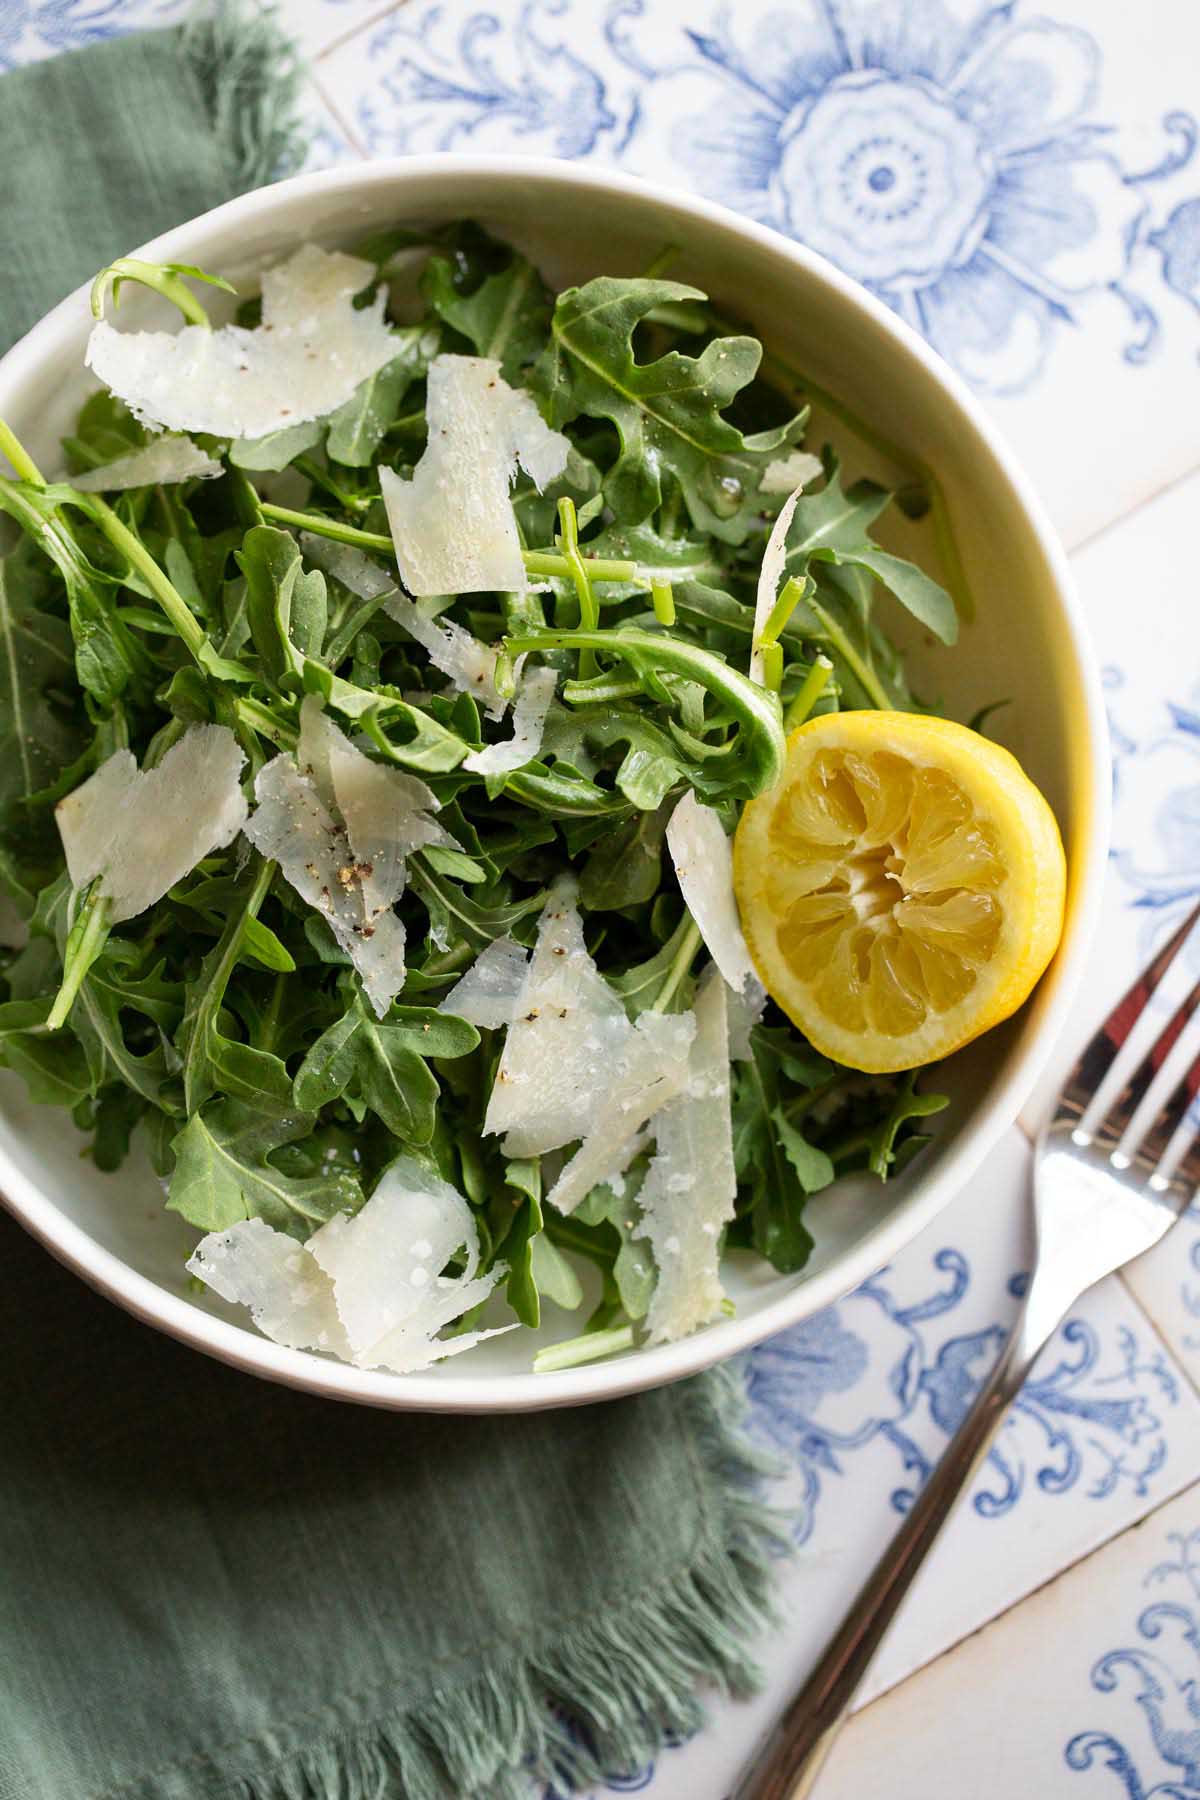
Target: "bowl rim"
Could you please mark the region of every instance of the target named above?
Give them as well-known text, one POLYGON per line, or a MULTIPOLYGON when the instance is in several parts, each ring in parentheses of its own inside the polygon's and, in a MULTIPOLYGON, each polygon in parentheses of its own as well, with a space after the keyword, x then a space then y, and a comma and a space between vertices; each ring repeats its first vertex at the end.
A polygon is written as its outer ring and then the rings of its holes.
MULTIPOLYGON (((57 1259, 135 1317, 238 1369, 318 1395, 396 1410, 470 1413, 531 1411, 609 1399, 682 1379, 746 1349, 842 1298, 920 1234, 959 1193, 1018 1115, 1050 1053, 1076 994, 1099 912, 1110 817, 1109 741, 1099 671, 1062 543, 1015 455, 966 384, 903 319, 814 251, 713 201, 639 177, 551 157, 448 153, 376 160, 298 176, 240 196, 169 230, 129 254, 157 261, 184 259, 198 226, 234 224, 245 226, 304 195, 395 186, 400 206, 405 186, 429 179, 510 179, 615 196, 643 208, 660 208, 739 235, 833 292, 840 303, 882 330, 964 416, 1008 483, 1052 576, 1082 691, 1081 730, 1086 734, 1091 791, 1083 796, 1073 916, 1052 968, 1054 988, 1039 1022, 1005 1078, 988 1090, 969 1129, 936 1171, 835 1262, 748 1316, 721 1321, 679 1342, 635 1350, 618 1358, 559 1372, 460 1376, 448 1383, 434 1374, 388 1375, 278 1345, 251 1329, 207 1313, 136 1271, 63 1214, 48 1193, 17 1167, 0 1145, 0 1201, 57 1259)), ((34 369, 51 354, 67 322, 76 323, 86 283, 58 304, 0 359, 0 379, 34 369)))

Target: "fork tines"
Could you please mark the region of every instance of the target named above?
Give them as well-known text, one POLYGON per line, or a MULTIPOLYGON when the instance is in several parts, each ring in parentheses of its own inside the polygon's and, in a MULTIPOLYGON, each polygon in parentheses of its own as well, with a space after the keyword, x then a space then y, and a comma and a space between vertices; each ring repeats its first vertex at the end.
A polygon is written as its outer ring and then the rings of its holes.
MULTIPOLYGON (((1064 1085, 1057 1116, 1059 1121, 1080 1120, 1116 1062, 1144 1010, 1200 919, 1200 905, 1196 906, 1120 1000, 1083 1051, 1064 1085)), ((1098 1127, 1086 1137, 1100 1148, 1114 1153, 1137 1111, 1190 1021, 1200 1008, 1200 980, 1175 1011, 1120 1090, 1098 1127)), ((1117 1163, 1134 1160, 1153 1176, 1200 1087, 1200 1059, 1198 1055, 1139 1145, 1132 1160, 1117 1156, 1117 1163)), ((1200 1151, 1194 1143, 1174 1179, 1195 1185, 1200 1176, 1200 1151)))

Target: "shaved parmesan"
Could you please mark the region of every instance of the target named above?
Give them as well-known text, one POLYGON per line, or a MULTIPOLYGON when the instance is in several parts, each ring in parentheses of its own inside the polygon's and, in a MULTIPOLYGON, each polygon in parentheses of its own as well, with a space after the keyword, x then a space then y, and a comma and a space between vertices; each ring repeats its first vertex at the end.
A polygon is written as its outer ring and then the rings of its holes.
POLYGON ((749 674, 752 680, 762 685, 764 677, 764 666, 761 636, 776 602, 781 579, 786 565, 786 540, 802 489, 798 485, 784 503, 772 529, 764 553, 758 581, 749 674))
POLYGON ((204 1237, 185 1266, 212 1290, 231 1303, 248 1307, 255 1325, 271 1340, 290 1347, 320 1349, 345 1359, 352 1353, 337 1313, 332 1282, 303 1246, 258 1218, 250 1218, 204 1237))
POLYGON ((440 1004, 439 1011, 458 1016, 479 1027, 493 1029, 508 1026, 512 1021, 525 978, 529 960, 528 952, 506 935, 490 943, 440 1004))
POLYGON ((424 1368, 438 1359, 462 1351, 496 1332, 475 1332, 443 1342, 436 1339, 437 1331, 486 1299, 507 1268, 498 1264, 485 1276, 478 1276, 479 1246, 476 1225, 467 1202, 452 1186, 410 1157, 401 1157, 388 1168, 370 1200, 355 1216, 337 1215, 309 1238, 306 1252, 332 1282, 335 1305, 355 1363, 362 1367, 383 1367, 402 1374, 424 1368), (462 1275, 447 1277, 441 1271, 459 1250, 465 1251, 466 1265, 462 1275))
POLYGON ((546 717, 556 688, 557 672, 551 667, 539 667, 524 674, 518 686, 513 711, 513 728, 510 738, 466 755, 462 766, 476 774, 493 775, 512 773, 537 757, 541 749, 546 717))
POLYGON ((407 856, 429 843, 458 848, 454 838, 431 817, 441 804, 423 781, 405 771, 376 763, 356 749, 322 709, 319 700, 309 695, 301 705, 301 727, 296 755, 301 768, 313 781, 324 805, 343 821, 353 856, 354 874, 359 884, 365 924, 370 924, 398 898, 405 885, 407 856))
POLYGON ((688 1052, 696 1031, 696 1018, 690 1012, 673 1015, 645 1013, 638 1020, 621 1065, 609 1081, 589 1133, 546 1197, 562 1213, 571 1213, 597 1184, 620 1178, 644 1143, 640 1135, 644 1123, 680 1091, 688 1079, 688 1052))
POLYGON ((382 1017, 403 985, 406 972, 404 927, 390 907, 369 916, 360 868, 346 831, 325 806, 314 781, 302 773, 290 756, 281 755, 265 765, 256 779, 256 809, 245 826, 246 835, 264 857, 277 861, 285 878, 307 902, 322 914, 341 948, 350 956, 377 1015, 382 1017))
POLYGON ((306 560, 338 581, 351 592, 361 598, 378 598, 396 591, 397 580, 375 560, 359 549, 309 532, 301 532, 299 540, 301 549, 306 560))
POLYGON ((155 768, 139 772, 129 750, 116 751, 89 779, 58 803, 55 814, 73 886, 78 890, 99 876, 100 894, 108 899, 112 924, 134 917, 156 902, 206 855, 231 843, 245 822, 248 807, 239 785, 245 757, 233 733, 225 725, 192 725, 155 768))
POLYGON ((146 446, 106 464, 71 478, 71 485, 80 492, 108 492, 131 489, 157 484, 171 484, 194 478, 209 479, 223 474, 223 466, 184 436, 167 435, 159 437, 146 446))
POLYGON ((509 490, 519 462, 539 489, 565 469, 569 447, 566 437, 546 426, 530 396, 502 379, 498 360, 441 354, 430 365, 427 382, 428 445, 408 482, 384 465, 378 472, 399 567, 408 593, 421 596, 487 591, 525 591, 526 578, 509 490))
POLYGON ((689 790, 677 804, 667 828, 667 842, 685 902, 708 949, 729 986, 741 992, 752 975, 752 964, 741 928, 734 894, 731 845, 716 811, 700 803, 689 790))
POLYGON ((484 1300, 507 1271, 502 1264, 480 1277, 478 1233, 468 1204, 454 1188, 410 1158, 402 1157, 387 1170, 373 1195, 353 1218, 338 1214, 302 1245, 255 1217, 203 1238, 186 1266, 224 1299, 247 1306, 257 1327, 275 1341, 291 1347, 321 1349, 361 1367, 381 1367, 401 1374, 421 1369, 513 1327, 467 1333, 443 1342, 435 1334, 484 1300), (450 1277, 441 1272, 458 1251, 466 1251, 465 1271, 450 1277))
POLYGON ((262 323, 251 330, 233 324, 217 330, 191 324, 174 334, 160 331, 120 332, 103 319, 92 328, 85 362, 140 420, 152 425, 231 438, 256 438, 330 414, 395 354, 396 340, 382 317, 386 296, 382 289, 370 305, 356 310, 352 298, 374 278, 373 266, 356 258, 307 245, 262 277, 262 323))
POLYGON ((588 1135, 634 1031, 618 998, 604 980, 584 944, 581 919, 576 906, 577 885, 571 877, 556 881, 541 917, 536 946, 518 998, 485 1117, 484 1129, 488 1134, 505 1132, 504 1155, 521 1158, 558 1148, 588 1135))
POLYGON ((764 1013, 767 999, 766 989, 755 974, 751 972, 742 991, 730 989, 727 995, 727 1013, 730 1061, 747 1061, 752 1058, 751 1031, 760 1023, 764 1013))
POLYGON ((768 494, 787 493, 806 485, 824 474, 824 465, 818 456, 802 450, 794 450, 789 455, 771 462, 764 471, 759 484, 760 491, 768 494))
POLYGON ((696 1027, 685 1090, 661 1109, 655 1120, 656 1151, 638 1197, 643 1214, 635 1235, 648 1238, 659 1275, 646 1318, 650 1343, 676 1341, 719 1315, 725 1299, 719 1273, 721 1229, 733 1218, 737 1184, 733 1149, 726 1011, 727 989, 716 968, 710 966, 701 981, 695 1008, 696 1027))
POLYGON ((406 630, 426 651, 433 666, 445 674, 459 691, 470 693, 492 719, 500 719, 508 704, 507 699, 498 692, 495 684, 498 650, 483 644, 456 621, 431 618, 410 599, 398 593, 383 601, 383 610, 406 630))

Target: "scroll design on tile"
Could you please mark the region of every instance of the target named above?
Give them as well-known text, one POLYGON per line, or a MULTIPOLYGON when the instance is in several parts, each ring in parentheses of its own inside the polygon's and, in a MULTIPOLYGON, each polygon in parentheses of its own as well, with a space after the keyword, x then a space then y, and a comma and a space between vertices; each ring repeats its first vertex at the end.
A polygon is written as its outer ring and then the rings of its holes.
MULTIPOLYGON (((998 1323, 958 1333, 945 1329, 972 1285, 969 1261, 961 1250, 945 1246, 932 1258, 930 1290, 917 1301, 901 1304, 885 1270, 844 1300, 757 1347, 750 1354, 749 1394, 756 1433, 788 1458, 795 1495, 795 1537, 805 1543, 818 1527, 822 1494, 861 1468, 877 1469, 881 1447, 894 1465, 889 1501, 896 1512, 906 1511, 996 1358, 1007 1328, 998 1323)), ((1101 1502, 1121 1488, 1143 1496, 1168 1457, 1163 1412, 1178 1402, 1178 1382, 1160 1351, 1144 1348, 1131 1328, 1122 1324, 1106 1344, 1088 1321, 1074 1318, 1063 1328, 1019 1398, 969 1503, 987 1521, 1009 1514, 1032 1486, 1050 1497, 1076 1491, 1101 1502)), ((1008 1286, 1017 1298, 1025 1277, 1016 1274, 1008 1286)))
POLYGON ((1152 1567, 1144 1578, 1144 1587, 1169 1587, 1172 1597, 1144 1607, 1135 1625, 1140 1642, 1106 1652, 1092 1667, 1091 1682, 1098 1694, 1133 1700, 1142 1716, 1138 1743, 1131 1745, 1129 1733, 1091 1729, 1075 1734, 1063 1751, 1069 1768, 1079 1771, 1103 1770, 1115 1777, 1127 1800, 1200 1800, 1200 1530, 1167 1534, 1175 1554, 1152 1567))

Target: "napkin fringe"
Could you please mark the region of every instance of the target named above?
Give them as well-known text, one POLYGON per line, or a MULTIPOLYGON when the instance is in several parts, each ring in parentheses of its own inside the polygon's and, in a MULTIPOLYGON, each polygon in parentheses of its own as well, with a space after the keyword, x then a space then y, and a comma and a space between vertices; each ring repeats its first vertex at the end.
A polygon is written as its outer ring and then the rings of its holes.
POLYGON ((718 1511, 692 1564, 607 1615, 570 1623, 562 1632, 518 1652, 507 1649, 484 1660, 473 1682, 437 1690, 419 1711, 396 1709, 364 1730, 309 1747, 257 1778, 243 1778, 238 1800, 531 1800, 531 1781, 540 1781, 544 1800, 557 1800, 594 1784, 631 1775, 669 1745, 695 1734, 705 1719, 698 1688, 709 1687, 742 1697, 760 1686, 761 1675, 747 1644, 771 1620, 771 1562, 791 1544, 781 1520, 758 1496, 759 1479, 776 1464, 753 1447, 743 1434, 745 1387, 738 1370, 724 1367, 689 1385, 686 1399, 699 1461, 720 1478, 718 1511))
POLYGON ((183 50, 203 90, 215 139, 223 159, 231 195, 246 192, 294 173, 304 158, 308 136, 296 113, 305 69, 295 47, 276 22, 273 13, 231 0, 218 0, 214 6, 194 13, 182 29, 183 50))

